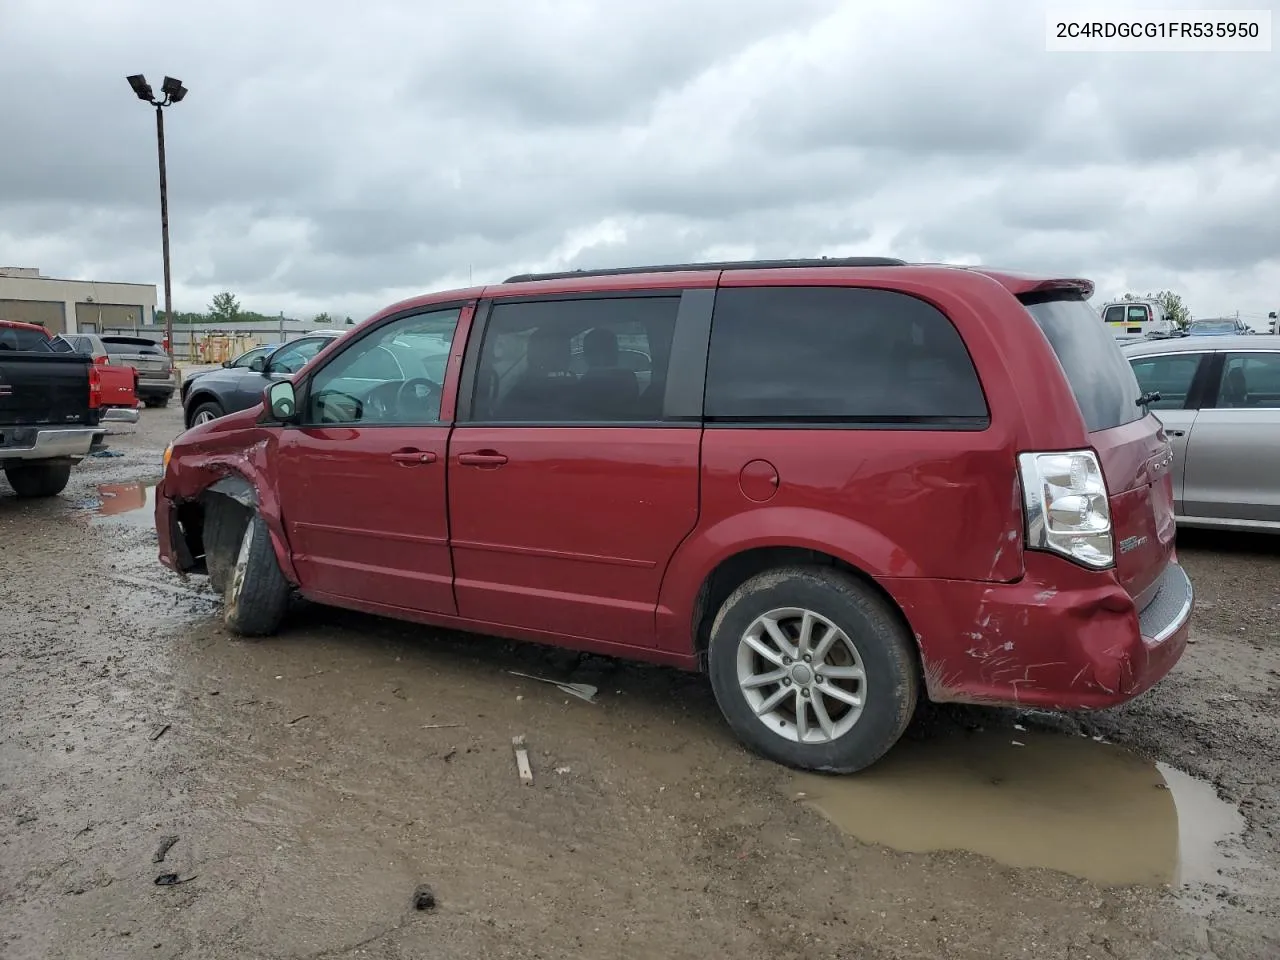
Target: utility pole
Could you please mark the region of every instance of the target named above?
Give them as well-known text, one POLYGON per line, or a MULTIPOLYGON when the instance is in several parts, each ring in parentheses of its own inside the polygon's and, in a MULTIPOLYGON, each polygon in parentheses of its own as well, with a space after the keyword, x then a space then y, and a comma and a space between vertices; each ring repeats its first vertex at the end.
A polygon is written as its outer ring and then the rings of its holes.
POLYGON ((156 98, 144 75, 138 74, 126 78, 137 98, 155 107, 159 174, 162 238, 163 277, 165 306, 165 349, 171 356, 174 350, 173 333, 173 316, 167 200, 167 180, 164 135, 163 109, 184 99, 188 91, 179 80, 166 76, 162 84, 162 98, 156 98))

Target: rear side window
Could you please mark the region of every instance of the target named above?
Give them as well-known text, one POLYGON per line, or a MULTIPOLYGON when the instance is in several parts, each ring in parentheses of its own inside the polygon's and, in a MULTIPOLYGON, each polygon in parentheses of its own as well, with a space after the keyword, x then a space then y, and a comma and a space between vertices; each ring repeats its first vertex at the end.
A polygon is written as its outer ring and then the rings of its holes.
POLYGON ((1133 370, 1111 333, 1098 319, 1097 313, 1082 299, 1024 300, 1027 308, 1050 343, 1067 378, 1089 432, 1109 429, 1141 419, 1145 414, 1138 402, 1142 392, 1133 370))
POLYGON ((1185 409, 1203 354, 1170 354, 1166 355, 1155 355, 1132 359, 1131 364, 1143 393, 1160 393, 1160 399, 1149 404, 1151 409, 1185 409))
POLYGON ((932 426, 937 428, 982 429, 989 423, 989 413, 975 368, 960 335, 945 315, 920 299, 892 291, 833 287, 753 287, 719 289, 715 300, 704 409, 707 420, 727 422, 789 421, 870 426, 932 426))

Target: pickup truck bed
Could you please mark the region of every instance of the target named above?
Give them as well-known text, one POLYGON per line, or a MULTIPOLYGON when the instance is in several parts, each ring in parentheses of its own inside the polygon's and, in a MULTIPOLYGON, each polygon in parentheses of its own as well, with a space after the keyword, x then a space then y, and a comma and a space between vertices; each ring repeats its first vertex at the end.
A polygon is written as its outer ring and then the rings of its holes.
POLYGON ((91 396, 96 384, 90 359, 80 355, 54 353, 27 338, 19 339, 13 334, 26 332, 18 324, 0 324, 0 464, 18 496, 51 496, 61 491, 68 481, 71 467, 85 457, 104 437, 99 399, 91 396))

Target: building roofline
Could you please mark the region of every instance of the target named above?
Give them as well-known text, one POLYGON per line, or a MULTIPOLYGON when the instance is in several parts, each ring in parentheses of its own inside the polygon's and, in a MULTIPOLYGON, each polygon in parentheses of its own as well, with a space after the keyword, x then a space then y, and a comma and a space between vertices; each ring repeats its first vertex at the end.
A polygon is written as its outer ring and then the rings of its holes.
POLYGON ((0 274, 0 280, 18 280, 30 282, 35 281, 43 281, 67 283, 78 283, 94 285, 156 287, 157 283, 151 283, 116 281, 87 280, 59 277, 49 277, 43 276, 35 277, 0 274))

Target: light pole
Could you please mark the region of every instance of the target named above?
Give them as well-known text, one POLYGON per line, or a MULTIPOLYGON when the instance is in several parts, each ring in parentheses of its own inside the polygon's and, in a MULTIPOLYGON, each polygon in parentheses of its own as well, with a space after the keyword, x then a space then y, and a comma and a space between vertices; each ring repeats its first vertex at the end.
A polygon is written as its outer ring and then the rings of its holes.
POLYGON ((166 76, 162 84, 162 98, 157 100, 143 74, 127 76, 127 81, 138 98, 155 107, 159 169, 165 314, 165 351, 173 355, 173 315, 171 285, 167 203, 167 182, 165 156, 163 108, 182 101, 188 91, 179 80, 166 76))

